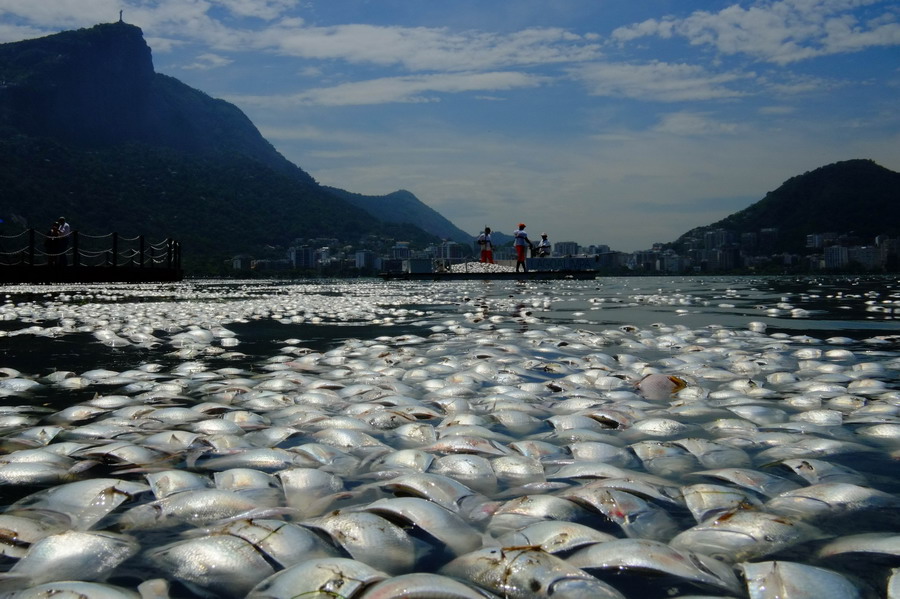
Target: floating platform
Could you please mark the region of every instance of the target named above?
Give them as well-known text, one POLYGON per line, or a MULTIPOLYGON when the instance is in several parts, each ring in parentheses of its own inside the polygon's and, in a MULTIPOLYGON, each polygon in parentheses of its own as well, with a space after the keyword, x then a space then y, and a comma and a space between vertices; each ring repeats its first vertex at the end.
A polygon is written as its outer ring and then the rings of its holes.
POLYGON ((418 280, 441 281, 468 280, 513 280, 530 281, 553 280, 588 280, 595 279, 598 275, 598 271, 581 270, 536 271, 532 270, 527 272, 391 272, 379 273, 379 277, 385 280, 418 280))

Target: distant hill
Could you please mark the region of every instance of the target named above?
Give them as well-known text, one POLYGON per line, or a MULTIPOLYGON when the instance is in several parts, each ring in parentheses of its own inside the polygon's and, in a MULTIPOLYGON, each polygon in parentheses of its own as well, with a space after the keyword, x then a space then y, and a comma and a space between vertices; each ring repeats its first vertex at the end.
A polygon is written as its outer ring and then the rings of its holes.
POLYGON ((348 192, 322 187, 307 173, 280 155, 237 106, 211 97, 153 69, 151 53, 138 27, 120 22, 0 45, 0 212, 5 233, 15 226, 43 229, 60 214, 66 215, 76 229, 93 234, 117 231, 125 235, 171 236, 182 241, 186 265, 213 263, 239 253, 280 253, 294 238, 331 237, 356 245, 360 239, 405 240, 424 245, 446 235, 453 225, 405 191, 403 203, 390 203, 376 209, 361 209, 359 204, 375 205, 377 198, 355 197, 358 202, 347 202, 348 192))
POLYGON ((878 235, 900 236, 900 173, 894 172, 866 159, 855 159, 831 164, 792 178, 751 206, 710 225, 696 228, 679 237, 673 244, 676 248, 689 238, 702 236, 707 230, 726 229, 737 233, 756 232, 765 228, 778 228, 778 235, 775 252, 804 253, 807 234, 832 232, 859 237, 869 243, 878 235))
POLYGON ((370 214, 387 222, 413 224, 443 239, 448 239, 471 245, 474 235, 463 231, 436 211, 421 202, 411 192, 404 190, 399 190, 389 194, 380 196, 368 196, 354 193, 334 188, 326 188, 337 196, 362 209, 370 214))

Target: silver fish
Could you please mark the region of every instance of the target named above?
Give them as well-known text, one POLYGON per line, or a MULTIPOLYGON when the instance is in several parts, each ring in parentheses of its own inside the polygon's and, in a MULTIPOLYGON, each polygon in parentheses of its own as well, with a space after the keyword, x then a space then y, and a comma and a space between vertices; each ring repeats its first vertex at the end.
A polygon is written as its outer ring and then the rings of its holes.
POLYGON ((698 586, 702 589, 740 593, 742 588, 731 567, 710 557, 688 551, 679 551, 663 543, 644 539, 617 539, 608 542, 590 545, 575 552, 566 561, 575 566, 591 572, 598 571, 615 571, 632 570, 672 576, 689 582, 698 586))
POLYGON ((246 595, 246 599, 290 599, 298 597, 313 599, 332 599, 336 597, 355 597, 363 588, 388 578, 387 574, 358 561, 345 558, 320 558, 306 561, 287 568, 270 576, 259 583, 246 595))
POLYGON ((713 517, 676 535, 670 542, 672 547, 702 553, 729 562, 735 562, 762 557, 797 544, 822 537, 822 533, 810 525, 781 516, 759 511, 740 509, 713 517))
POLYGON ((202 593, 231 598, 243 597, 258 583, 268 576, 274 574, 275 570, 251 543, 241 538, 225 534, 215 534, 186 540, 154 548, 146 553, 147 559, 157 567, 163 575, 170 576, 185 583, 192 588, 198 588, 202 593))
POLYGON ((566 553, 586 546, 611 541, 618 538, 613 535, 601 532, 591 527, 574 522, 547 520, 543 520, 529 525, 517 530, 509 532, 499 537, 497 541, 502 547, 527 546, 537 547, 549 554, 566 553))
POLYGON ((667 512, 628 492, 596 485, 590 483, 577 487, 561 491, 559 495, 603 515, 611 522, 619 526, 627 536, 663 541, 671 539, 679 530, 677 524, 667 512))
POLYGON ((785 492, 769 500, 766 505, 766 510, 800 519, 831 518, 865 510, 895 508, 900 507, 900 500, 896 496, 879 490, 846 483, 821 483, 785 492))
POLYGON ((411 571, 416 561, 416 547, 412 539, 404 530, 378 515, 370 512, 348 512, 337 510, 321 517, 305 521, 305 525, 327 532, 334 541, 355 559, 388 573, 399 574, 411 571))
POLYGON ((418 598, 425 599, 429 597, 445 599, 490 599, 493 595, 479 589, 468 586, 455 579, 437 574, 427 573, 409 573, 378 582, 364 590, 358 599, 379 599, 418 598))
POLYGON ((833 571, 809 565, 784 561, 770 561, 766 562, 739 564, 745 574, 750 599, 856 599, 862 597, 860 590, 845 577, 833 571))
POLYGON ((438 573, 472 582, 494 593, 510 599, 535 599, 551 596, 558 599, 591 597, 597 599, 624 599, 623 595, 612 587, 557 557, 538 549, 528 548, 507 548, 493 547, 479 550, 459 557, 443 566, 438 573))
POLYGON ((65 531, 41 539, 32 545, 25 556, 15 563, 8 573, 0 577, 0 588, 20 588, 53 581, 66 580, 81 580, 88 581, 104 579, 121 563, 137 553, 140 547, 137 541, 131 536, 103 531, 65 531))
POLYGON ((407 525, 418 527, 436 539, 457 555, 472 551, 482 544, 482 535, 457 514, 433 502, 418 497, 401 497, 380 499, 362 508, 395 522, 400 521, 407 525))

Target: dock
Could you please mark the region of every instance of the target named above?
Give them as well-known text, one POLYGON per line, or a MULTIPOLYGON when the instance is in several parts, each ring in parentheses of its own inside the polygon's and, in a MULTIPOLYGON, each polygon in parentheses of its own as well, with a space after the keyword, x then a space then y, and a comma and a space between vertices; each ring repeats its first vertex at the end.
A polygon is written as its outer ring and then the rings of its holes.
POLYGON ((180 243, 169 238, 154 242, 146 239, 143 235, 124 237, 115 232, 101 235, 91 235, 75 231, 62 238, 52 238, 34 229, 27 229, 15 235, 0 235, 0 284, 35 283, 108 283, 113 282, 130 283, 179 281, 183 278, 180 243))

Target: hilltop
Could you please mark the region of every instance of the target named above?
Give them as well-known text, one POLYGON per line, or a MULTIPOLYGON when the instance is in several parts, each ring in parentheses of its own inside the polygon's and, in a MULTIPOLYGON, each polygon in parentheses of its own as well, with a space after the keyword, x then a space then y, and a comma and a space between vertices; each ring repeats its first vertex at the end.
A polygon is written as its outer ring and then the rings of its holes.
POLYGON ((397 239, 422 244, 463 233, 407 192, 401 205, 320 186, 310 175, 281 155, 262 135, 239 108, 154 71, 151 52, 139 27, 119 22, 0 45, 0 216, 5 221, 4 233, 15 227, 44 229, 51 220, 64 213, 78 230, 96 234, 116 231, 124 235, 144 234, 153 238, 173 237, 182 241, 186 265, 214 264, 241 252, 279 255, 295 238, 330 237, 346 243, 390 244, 397 239))
POLYGON ((866 159, 856 159, 834 163, 793 177, 752 205, 717 222, 693 229, 678 238, 673 245, 676 249, 712 230, 723 229, 737 234, 752 233, 771 228, 777 229, 777 240, 772 250, 776 252, 804 253, 806 236, 830 232, 842 236, 861 238, 870 242, 878 235, 900 237, 900 174, 866 159))

